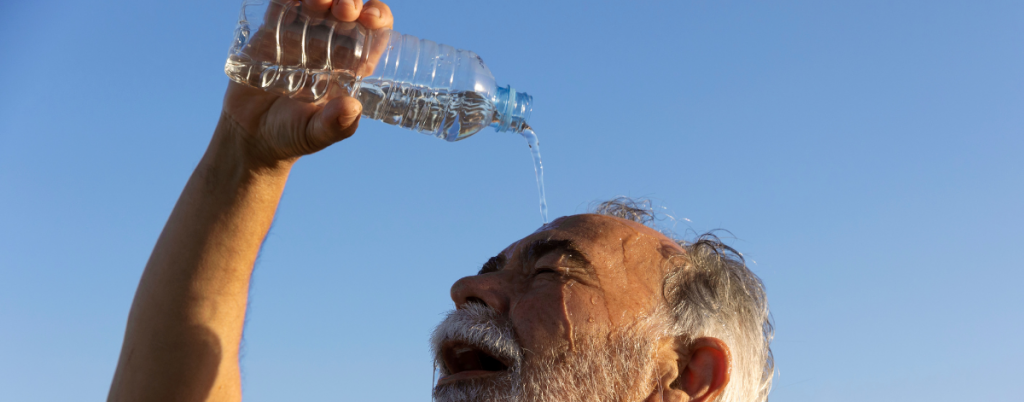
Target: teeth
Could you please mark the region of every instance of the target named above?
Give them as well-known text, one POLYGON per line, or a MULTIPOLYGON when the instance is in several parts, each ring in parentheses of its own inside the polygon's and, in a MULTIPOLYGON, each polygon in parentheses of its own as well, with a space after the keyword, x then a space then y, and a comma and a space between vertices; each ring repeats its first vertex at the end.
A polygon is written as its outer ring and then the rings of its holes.
POLYGON ((468 347, 461 347, 456 349, 455 348, 455 353, 458 354, 462 354, 468 352, 473 351, 473 349, 468 347))

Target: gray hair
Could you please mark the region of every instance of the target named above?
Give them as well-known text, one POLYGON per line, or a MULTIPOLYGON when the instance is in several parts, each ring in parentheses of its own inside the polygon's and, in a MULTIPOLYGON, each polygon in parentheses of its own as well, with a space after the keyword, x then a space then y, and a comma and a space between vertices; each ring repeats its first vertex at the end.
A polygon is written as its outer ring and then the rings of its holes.
MULTIPOLYGON (((671 266, 664 279, 663 294, 669 313, 669 334, 687 342, 703 337, 714 337, 722 340, 730 347, 732 358, 730 364, 732 368, 731 380, 717 400, 721 402, 767 401, 774 373, 774 362, 770 346, 774 331, 763 282, 746 267, 742 254, 723 243, 714 232, 703 234, 690 241, 676 238, 672 233, 662 231, 685 250, 684 254, 673 255, 667 260, 671 266)), ((650 226, 657 218, 650 200, 619 197, 591 207, 592 213, 618 217, 650 226)))

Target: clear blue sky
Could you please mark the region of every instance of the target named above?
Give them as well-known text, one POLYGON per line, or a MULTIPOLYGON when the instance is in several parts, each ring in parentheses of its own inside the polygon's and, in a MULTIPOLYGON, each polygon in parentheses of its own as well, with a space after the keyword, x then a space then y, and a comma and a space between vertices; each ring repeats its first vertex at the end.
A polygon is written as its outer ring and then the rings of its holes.
MULTIPOLYGON (((1017 1, 665 1, 514 1, 392 1, 399 31, 479 52, 501 82, 528 92, 536 99, 532 122, 541 137, 552 216, 584 212, 588 203, 621 195, 652 197, 678 219, 675 232, 727 229, 767 285, 778 332, 774 347, 779 371, 772 401, 1019 400, 1024 324, 1024 268, 1020 254, 1024 236, 1024 3, 1017 1)), ((100 2, 3 2, 0 6, 0 295, 0 401, 103 400, 114 369, 132 296, 146 259, 184 183, 201 156, 216 122, 227 77, 221 72, 241 1, 110 1, 100 2)), ((456 144, 366 120, 355 137, 298 163, 256 270, 242 361, 246 401, 319 400, 427 401, 432 383, 426 336, 447 308, 449 284, 540 224, 530 156, 521 137, 488 131, 456 144)))

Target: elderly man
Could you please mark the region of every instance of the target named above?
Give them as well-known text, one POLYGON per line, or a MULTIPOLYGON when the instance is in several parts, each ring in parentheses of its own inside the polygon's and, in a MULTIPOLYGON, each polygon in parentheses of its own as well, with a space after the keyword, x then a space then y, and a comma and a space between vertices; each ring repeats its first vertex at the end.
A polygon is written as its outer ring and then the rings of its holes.
MULTIPOLYGON (((762 401, 767 397, 773 370, 770 349, 771 328, 763 286, 745 266, 739 254, 706 234, 692 242, 675 241, 645 225, 652 215, 628 200, 616 200, 600 205, 593 213, 559 218, 509 246, 487 262, 478 273, 455 282, 450 292, 456 308, 436 329, 431 340, 441 375, 432 395, 436 401, 762 401)), ((114 401, 236 401, 241 399, 238 353, 244 322, 250 276, 261 244, 268 231, 292 165, 299 159, 354 134, 362 106, 352 98, 340 97, 323 104, 306 104, 232 83, 226 91, 222 115, 208 149, 182 193, 147 263, 129 315, 123 347, 108 399, 114 401)), ((392 26, 391 10, 381 1, 305 0, 306 6, 373 29, 392 26)))

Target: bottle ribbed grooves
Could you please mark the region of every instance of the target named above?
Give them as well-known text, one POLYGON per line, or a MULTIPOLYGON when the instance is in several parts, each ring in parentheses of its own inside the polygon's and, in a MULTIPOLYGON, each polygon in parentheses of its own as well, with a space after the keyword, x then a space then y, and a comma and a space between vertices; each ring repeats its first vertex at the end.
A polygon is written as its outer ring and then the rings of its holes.
POLYGON ((364 107, 363 114, 369 118, 430 134, 451 141, 464 139, 490 124, 500 131, 521 132, 529 117, 529 97, 510 88, 498 88, 490 71, 476 53, 387 30, 368 31, 360 25, 311 16, 299 0, 245 0, 239 15, 239 22, 224 72, 236 82, 305 102, 319 102, 344 94, 359 98, 364 107), (366 63, 379 55, 376 65, 366 63), (495 95, 503 89, 506 96, 495 95))
MULTIPOLYGON (((456 115, 461 104, 459 97, 451 95, 461 57, 457 50, 449 46, 392 31, 388 34, 388 44, 382 53, 374 73, 364 79, 380 85, 383 93, 383 101, 378 104, 376 110, 366 111, 369 117, 388 116, 393 112, 401 114, 401 122, 388 122, 447 139, 459 137, 459 132, 447 133, 439 130, 453 126, 452 118, 456 115), (391 109, 401 105, 406 105, 402 111, 391 109)), ((383 36, 380 32, 372 36, 383 36)))

